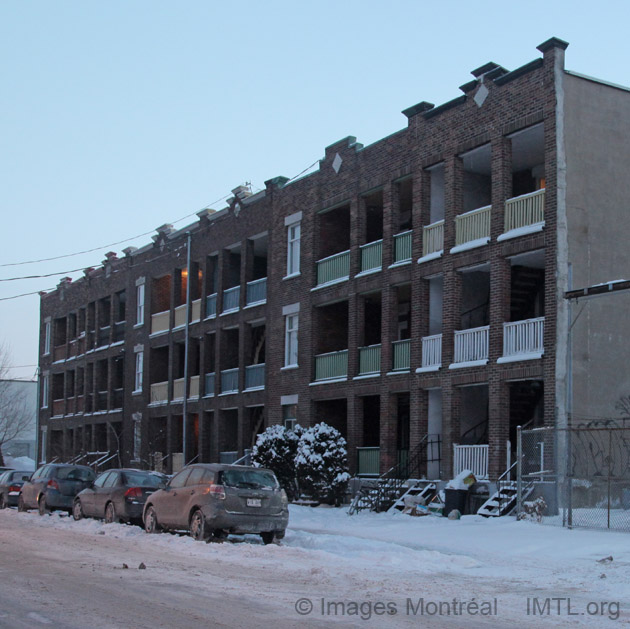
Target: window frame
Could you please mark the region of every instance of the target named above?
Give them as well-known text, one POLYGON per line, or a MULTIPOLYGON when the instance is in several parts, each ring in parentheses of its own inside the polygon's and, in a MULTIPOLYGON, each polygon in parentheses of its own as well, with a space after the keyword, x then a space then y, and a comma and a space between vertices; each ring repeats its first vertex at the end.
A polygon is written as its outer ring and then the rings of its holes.
POLYGON ((139 326, 144 324, 145 306, 145 284, 143 283, 136 286, 136 323, 135 325, 139 326))
POLYGON ((300 274, 301 244, 301 221, 297 221, 287 226, 287 277, 291 277, 300 274), (295 230, 297 231, 297 236, 293 235, 295 230))
POLYGON ((139 351, 135 353, 134 385, 134 389, 133 393, 141 392, 143 388, 143 368, 144 370, 143 357, 144 351, 139 351))
POLYGON ((294 313, 285 315, 285 342, 284 363, 284 367, 298 367, 298 350, 299 346, 298 342, 299 322, 299 313, 294 313), (294 362, 290 362, 293 354, 295 359, 294 362), (291 326, 294 319, 295 321, 295 326, 291 326))

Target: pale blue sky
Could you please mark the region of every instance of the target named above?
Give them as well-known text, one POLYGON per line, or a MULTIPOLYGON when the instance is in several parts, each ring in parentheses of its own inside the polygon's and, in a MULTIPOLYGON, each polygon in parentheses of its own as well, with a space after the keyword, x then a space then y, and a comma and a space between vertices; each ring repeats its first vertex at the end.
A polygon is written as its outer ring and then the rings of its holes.
MULTIPOLYGON (((620 84, 630 84, 630 3, 625 1, 427 2, 418 0, 289 2, 283 1, 129 1, 89 2, 6 0, 0 4, 0 207, 2 219, 0 265, 67 254, 119 241, 196 212, 248 180, 256 190, 274 175, 294 176, 324 155, 324 147, 350 134, 366 145, 407 125, 401 110, 423 100, 439 104, 459 95, 458 86, 471 79, 470 70, 492 60, 511 70, 539 56, 536 46, 553 35, 567 40, 566 67, 620 84)), ((38 295, 0 302, 0 340, 9 344, 15 369, 13 377, 32 377, 37 360, 38 295)), ((93 253, 45 263, 0 267, 0 279, 65 271, 100 264, 107 247, 93 253)), ((50 278, 0 282, 0 299, 55 286, 60 276, 50 278)), ((113 248, 118 252, 130 244, 142 245, 151 239, 147 236, 113 248)))

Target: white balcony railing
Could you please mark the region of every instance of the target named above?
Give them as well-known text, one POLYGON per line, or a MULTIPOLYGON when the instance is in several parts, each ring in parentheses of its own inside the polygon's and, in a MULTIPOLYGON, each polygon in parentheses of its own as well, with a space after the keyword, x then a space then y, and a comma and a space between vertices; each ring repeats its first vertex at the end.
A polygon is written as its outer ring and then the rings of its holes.
POLYGON ((454 363, 465 363, 481 361, 488 359, 489 342, 489 326, 475 328, 459 331, 455 331, 454 344, 454 363))
POLYGON ((505 221, 504 226, 505 232, 537 224, 544 223, 545 189, 541 189, 532 193, 521 195, 505 201, 505 221))
POLYGON ((174 328, 185 326, 186 322, 186 311, 187 307, 186 304, 182 304, 174 309, 174 328))
POLYGON ((453 463, 453 473, 454 477, 465 470, 470 470, 478 480, 488 480, 488 457, 489 447, 487 444, 473 445, 460 445, 454 444, 453 463))
POLYGON ((223 313, 240 309, 239 308, 240 296, 240 286, 237 286, 230 288, 223 291, 223 313))
POLYGON ((192 376, 190 378, 189 398, 198 398, 200 391, 200 375, 192 376))
POLYGON ((544 317, 540 317, 531 319, 503 324, 503 357, 530 356, 534 355, 538 357, 544 352, 544 317))
POLYGON ((173 386, 173 400, 180 400, 184 398, 185 394, 185 378, 174 379, 173 386))
POLYGON ((490 205, 473 210, 455 217, 456 247, 471 242, 489 238, 490 234, 491 206, 490 205))
POLYGON ((151 315, 151 334, 167 331, 169 330, 169 325, 170 311, 164 311, 157 313, 151 315))
POLYGON ((423 228, 423 257, 443 251, 444 233, 444 220, 440 220, 423 228))
POLYGON ((156 383, 150 385, 150 402, 153 403, 165 402, 168 401, 168 381, 164 382, 156 383))
POLYGON ((201 299, 198 299, 191 302, 191 322, 195 322, 200 320, 201 316, 201 299))
POLYGON ((252 281, 247 283, 247 288, 246 301, 247 305, 262 303, 266 302, 267 288, 267 277, 252 281))
POLYGON ((434 335, 428 336, 422 338, 422 368, 439 367, 441 366, 442 345, 442 334, 438 334, 434 335))

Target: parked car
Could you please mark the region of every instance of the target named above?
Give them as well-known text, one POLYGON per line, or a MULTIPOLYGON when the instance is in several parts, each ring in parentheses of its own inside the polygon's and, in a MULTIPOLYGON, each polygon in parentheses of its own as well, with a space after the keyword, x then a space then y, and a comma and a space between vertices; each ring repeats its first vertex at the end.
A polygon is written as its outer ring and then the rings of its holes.
POLYGON ((39 510, 41 516, 49 511, 57 509, 65 510, 71 513, 75 496, 84 489, 91 486, 95 479, 95 475, 91 468, 82 465, 62 464, 46 464, 36 470, 29 481, 25 482, 18 498, 18 510, 23 511, 34 508, 39 510))
POLYGON ((85 488, 75 497, 73 505, 73 516, 76 521, 84 517, 103 518, 107 523, 123 521, 129 521, 142 522, 143 508, 147 498, 157 490, 165 486, 168 479, 160 473, 125 468, 106 471, 97 477, 92 487, 85 488))
POLYGON ((17 506, 19 493, 25 481, 29 480, 33 473, 32 471, 18 470, 10 470, 0 473, 0 509, 4 509, 10 506, 17 506))
POLYGON ((267 469, 223 464, 195 464, 185 468, 174 476, 164 488, 151 495, 145 505, 143 517, 146 533, 156 533, 162 530, 187 530, 194 539, 207 541, 210 537, 221 538, 230 533, 243 534, 259 534, 266 545, 284 536, 288 521, 288 502, 286 494, 279 484, 273 472, 267 469))

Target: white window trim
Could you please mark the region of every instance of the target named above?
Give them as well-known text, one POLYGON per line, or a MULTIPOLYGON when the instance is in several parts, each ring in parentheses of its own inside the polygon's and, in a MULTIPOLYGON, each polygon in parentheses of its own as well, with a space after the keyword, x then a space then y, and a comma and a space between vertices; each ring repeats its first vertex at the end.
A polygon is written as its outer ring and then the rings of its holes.
POLYGON ((301 270, 301 221, 297 221, 287 226, 287 272, 286 277, 292 277, 299 274, 301 270), (292 232, 296 227, 298 230, 298 236, 292 238, 292 232))
POLYGON ((140 326, 144 324, 145 304, 145 284, 139 284, 136 288, 136 297, 137 301, 136 306, 136 326, 140 326))
POLYGON ((134 389, 134 393, 142 391, 143 375, 143 351, 139 351, 135 353, 134 389))
POLYGON ((44 350, 43 355, 49 355, 51 351, 51 321, 45 321, 45 337, 44 350))
POLYGON ((295 313, 296 314, 290 314, 285 316, 285 354, 284 367, 298 367, 298 342, 299 320, 299 314, 295 313), (295 357, 295 361, 291 363, 291 353, 294 353, 295 357), (293 348, 291 341, 293 337, 295 346, 294 348, 294 352, 290 352, 293 348), (291 328, 291 322, 295 319, 295 326, 291 328))
POLYGON ((49 401, 48 398, 49 394, 48 390, 49 384, 49 375, 42 375, 42 391, 41 393, 42 397, 41 404, 41 408, 44 409, 48 408, 49 401))

